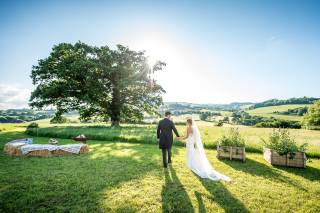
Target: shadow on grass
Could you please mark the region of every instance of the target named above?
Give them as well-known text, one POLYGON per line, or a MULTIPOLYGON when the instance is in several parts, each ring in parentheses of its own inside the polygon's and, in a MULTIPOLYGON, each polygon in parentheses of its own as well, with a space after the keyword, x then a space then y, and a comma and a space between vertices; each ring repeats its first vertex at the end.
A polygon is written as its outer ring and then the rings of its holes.
POLYGON ((298 168, 286 167, 276 166, 274 167, 280 170, 285 171, 289 173, 292 173, 298 176, 300 176, 311 181, 319 181, 320 179, 320 169, 308 166, 305 168, 298 168))
MULTIPOLYGON (((105 192, 118 187, 124 183, 141 179, 147 174, 154 173, 161 176, 161 164, 157 159, 160 155, 157 149, 154 151, 148 147, 137 144, 123 144, 112 143, 101 146, 95 143, 88 154, 82 155, 61 157, 43 158, 16 158, 1 155, 0 166, 2 170, 0 178, 0 212, 35 212, 39 211, 48 212, 105 212, 108 208, 108 200, 105 196, 105 192)), ((123 208, 128 210, 126 204, 118 204, 112 203, 119 209, 123 208)), ((132 205, 130 209, 136 209, 140 206, 132 205)))
MULTIPOLYGON (((231 194, 223 185, 220 181, 214 181, 207 179, 202 179, 198 177, 200 179, 199 180, 206 189, 212 196, 207 198, 213 201, 211 202, 216 202, 220 207, 224 209, 225 212, 231 212, 229 213, 238 212, 249 212, 248 210, 243 203, 231 194)), ((196 191, 196 195, 199 203, 199 212, 205 212, 205 210, 202 199, 202 195, 196 191)))
POLYGON ((292 179, 285 176, 280 172, 274 168, 272 167, 252 159, 247 158, 245 163, 237 161, 224 160, 220 160, 222 161, 236 170, 245 172, 250 174, 254 176, 258 176, 263 177, 267 179, 284 183, 288 185, 290 185, 304 191, 306 191, 307 190, 303 187, 296 181, 292 180, 292 179))
POLYGON ((200 193, 196 191, 195 194, 195 195, 197 199, 199 208, 198 211, 200 213, 206 213, 206 211, 203 200, 201 193, 200 193))
POLYGON ((163 186, 162 193, 161 192, 162 198, 162 211, 165 212, 194 212, 194 208, 193 207, 190 199, 182 184, 176 174, 175 170, 173 169, 171 165, 170 164, 168 169, 164 169, 165 181, 165 186, 163 186))

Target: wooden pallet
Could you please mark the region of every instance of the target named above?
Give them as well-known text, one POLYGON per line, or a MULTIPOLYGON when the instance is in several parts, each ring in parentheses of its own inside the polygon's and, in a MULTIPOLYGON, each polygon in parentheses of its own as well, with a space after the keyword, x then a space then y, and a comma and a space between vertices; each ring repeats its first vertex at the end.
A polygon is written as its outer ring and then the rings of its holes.
POLYGON ((267 148, 264 148, 264 159, 270 163, 272 165, 283 166, 292 167, 305 168, 306 166, 306 156, 304 152, 295 152, 295 154, 291 156, 289 155, 291 154, 281 155, 275 151, 267 148))
POLYGON ((239 147, 223 146, 219 146, 218 144, 217 149, 217 156, 220 160, 221 158, 225 159, 236 160, 240 160, 244 162, 245 162, 246 158, 246 156, 245 147, 239 147))

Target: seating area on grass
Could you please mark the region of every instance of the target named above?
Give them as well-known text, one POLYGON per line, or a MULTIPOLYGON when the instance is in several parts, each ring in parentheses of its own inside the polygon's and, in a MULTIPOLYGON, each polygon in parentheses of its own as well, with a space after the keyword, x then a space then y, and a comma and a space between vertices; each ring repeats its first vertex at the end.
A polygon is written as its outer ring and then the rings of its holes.
POLYGON ((89 152, 89 146, 86 144, 79 143, 75 144, 57 145, 47 144, 32 144, 32 139, 30 138, 26 138, 28 139, 20 139, 8 142, 4 147, 4 152, 9 155, 16 156, 27 156, 42 157, 63 156, 77 154, 84 154, 89 152))

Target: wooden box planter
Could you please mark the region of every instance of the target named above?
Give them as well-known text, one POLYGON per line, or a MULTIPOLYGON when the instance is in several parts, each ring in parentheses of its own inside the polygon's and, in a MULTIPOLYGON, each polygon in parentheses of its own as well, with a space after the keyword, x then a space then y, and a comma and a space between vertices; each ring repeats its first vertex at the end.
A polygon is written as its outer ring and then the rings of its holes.
POLYGON ((305 168, 306 166, 306 156, 304 152, 295 152, 295 156, 294 154, 291 158, 290 154, 285 155, 281 155, 279 154, 275 151, 268 148, 264 148, 264 159, 267 161, 272 165, 284 166, 291 167, 305 168))
POLYGON ((218 144, 217 149, 217 156, 220 160, 220 158, 234 160, 234 159, 243 161, 244 163, 246 158, 245 147, 239 147, 223 146, 219 146, 218 144))

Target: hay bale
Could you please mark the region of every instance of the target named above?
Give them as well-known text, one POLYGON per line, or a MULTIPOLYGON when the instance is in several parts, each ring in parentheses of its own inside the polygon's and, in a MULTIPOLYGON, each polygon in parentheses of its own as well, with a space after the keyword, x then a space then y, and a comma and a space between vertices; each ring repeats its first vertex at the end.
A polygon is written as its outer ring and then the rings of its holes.
MULTIPOLYGON (((58 149, 51 151, 47 149, 42 149, 44 150, 34 150, 27 153, 26 156, 39 157, 43 157, 60 156, 64 156, 73 155, 74 153, 69 152, 59 149, 58 149)), ((21 156, 23 155, 21 149, 22 145, 23 146, 28 144, 22 143, 6 143, 4 147, 4 152, 10 155, 17 156, 21 156)), ((86 144, 82 144, 81 148, 80 149, 79 154, 84 154, 89 152, 89 146, 86 144)), ((33 144, 36 145, 38 144, 33 144)))
POLYGON ((27 154, 26 155, 26 156, 39 157, 51 157, 52 155, 52 153, 48 150, 34 150, 36 151, 31 151, 27 154))
POLYGON ((52 153, 53 156, 64 156, 73 155, 73 153, 64 151, 65 150, 54 150, 52 153))
MULTIPOLYGON (((64 150, 58 149, 56 150, 55 150, 52 152, 53 156, 62 156, 75 155, 75 153, 68 152, 64 150)), ((89 152, 89 146, 85 144, 84 143, 80 149, 79 154, 84 154, 89 152)))
POLYGON ((26 144, 8 143, 6 144, 5 144, 4 148, 4 152, 9 155, 16 156, 21 156, 22 154, 21 150, 21 146, 25 145, 26 144))
POLYGON ((89 152, 89 146, 85 144, 85 145, 82 146, 80 150, 79 154, 84 154, 89 152))

